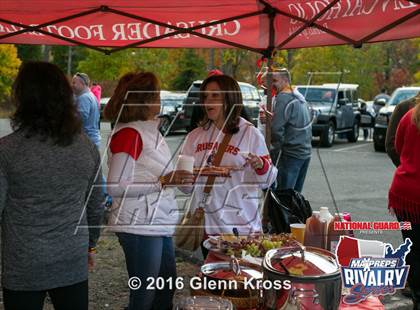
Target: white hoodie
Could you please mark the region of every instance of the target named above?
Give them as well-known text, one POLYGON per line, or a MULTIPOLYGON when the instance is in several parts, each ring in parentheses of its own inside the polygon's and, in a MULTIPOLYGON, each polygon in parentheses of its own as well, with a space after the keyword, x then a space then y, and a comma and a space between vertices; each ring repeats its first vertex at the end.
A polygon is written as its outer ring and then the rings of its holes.
MULTIPOLYGON (((245 157, 238 152, 248 152, 263 157, 265 163, 264 168, 257 172, 248 165, 241 171, 232 171, 230 178, 217 177, 205 207, 205 219, 206 233, 210 235, 224 233, 232 233, 232 228, 237 228, 240 234, 244 235, 261 230, 260 208, 263 207, 260 203, 261 193, 258 189, 266 189, 275 181, 277 174, 277 169, 272 165, 268 150, 263 135, 252 124, 241 118, 239 124, 239 132, 232 136, 221 162, 220 166, 234 166, 241 167, 246 164, 245 157)), ((187 136, 182 149, 181 154, 195 157, 195 167, 203 167, 208 166, 215 154, 225 135, 212 124, 208 129, 199 126, 187 136)), ((203 189, 208 177, 200 176, 193 187, 183 189, 184 192, 192 192, 191 209, 197 208, 204 198, 203 189)))

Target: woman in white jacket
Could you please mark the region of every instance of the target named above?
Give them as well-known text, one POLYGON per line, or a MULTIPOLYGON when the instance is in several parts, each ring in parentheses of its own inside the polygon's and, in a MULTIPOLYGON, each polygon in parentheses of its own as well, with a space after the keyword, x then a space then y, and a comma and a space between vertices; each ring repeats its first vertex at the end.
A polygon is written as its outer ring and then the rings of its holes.
POLYGON ((247 121, 240 117, 240 113, 243 108, 241 91, 237 82, 231 77, 223 75, 209 77, 203 82, 201 88, 200 101, 205 112, 205 116, 200 126, 187 135, 181 154, 195 157, 195 167, 213 166, 212 161, 225 134, 230 133, 232 137, 224 153, 220 166, 243 167, 243 170, 232 171, 230 178, 217 177, 208 198, 204 200, 205 195, 203 189, 208 177, 199 176, 194 187, 184 187, 183 192, 192 192, 191 205, 193 209, 204 202, 205 220, 205 232, 209 235, 216 235, 222 233, 232 233, 233 228, 237 229, 240 235, 245 235, 255 232, 261 232, 262 228, 260 214, 260 201, 261 195, 259 189, 266 189, 276 180, 277 170, 272 164, 264 138, 260 131, 247 121))
POLYGON ((114 198, 109 221, 109 230, 116 232, 125 254, 127 269, 129 277, 138 277, 143 284, 138 290, 130 290, 129 309, 171 309, 174 290, 169 285, 167 279, 176 277, 176 268, 172 237, 175 227, 179 221, 174 191, 170 185, 193 183, 193 174, 180 171, 173 172, 170 150, 159 131, 159 123, 156 117, 160 111, 160 92, 158 80, 153 73, 131 74, 131 78, 125 78, 125 83, 120 83, 105 111, 105 117, 116 123, 108 149, 109 171, 107 183, 108 192, 114 198), (146 290, 149 276, 154 279, 161 278, 165 279, 165 286, 163 290, 146 290))

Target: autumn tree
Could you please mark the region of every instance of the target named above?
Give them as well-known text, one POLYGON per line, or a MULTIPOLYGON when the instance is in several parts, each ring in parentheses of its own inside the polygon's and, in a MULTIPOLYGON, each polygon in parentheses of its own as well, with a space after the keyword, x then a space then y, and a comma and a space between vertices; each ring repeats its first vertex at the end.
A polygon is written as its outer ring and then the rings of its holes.
POLYGON ((378 90, 375 79, 375 74, 381 69, 382 63, 381 50, 379 46, 371 44, 358 49, 349 46, 322 47, 302 49, 298 51, 294 57, 294 64, 292 70, 293 84, 308 84, 310 76, 307 72, 323 72, 326 74, 317 74, 312 76, 311 84, 332 83, 336 83, 340 82, 340 74, 330 74, 333 72, 345 72, 341 80, 342 83, 352 83, 359 84, 359 90, 363 98, 369 99, 376 94, 378 90))
POLYGON ((16 76, 18 72, 19 67, 21 63, 20 59, 18 58, 16 46, 12 45, 0 45, 0 103, 2 103, 10 97, 12 89, 12 85, 16 76))
POLYGON ((177 67, 176 74, 172 81, 172 85, 173 89, 178 90, 187 90, 188 88, 194 80, 203 79, 206 75, 206 63, 203 58, 198 55, 193 49, 187 49, 183 51, 183 52, 177 62, 177 67))
MULTIPOLYGON (((128 72, 150 71, 156 74, 161 82, 162 88, 168 88, 175 74, 177 60, 170 56, 173 50, 163 49, 128 49, 121 51, 109 55, 105 55, 96 51, 88 50, 86 58, 78 63, 77 70, 87 73, 92 80, 100 81, 113 81, 115 85, 117 81, 123 75, 128 72)), ((103 89, 105 95, 110 95, 114 89, 103 89)))
POLYGON ((17 49, 18 57, 22 62, 29 61, 37 61, 42 60, 42 47, 39 45, 16 45, 17 49))

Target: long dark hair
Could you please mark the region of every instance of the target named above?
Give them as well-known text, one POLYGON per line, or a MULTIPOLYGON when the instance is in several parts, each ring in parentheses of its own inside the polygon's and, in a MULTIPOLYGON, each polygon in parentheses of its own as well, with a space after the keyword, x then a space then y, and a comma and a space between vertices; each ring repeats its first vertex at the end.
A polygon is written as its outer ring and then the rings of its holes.
MULTIPOLYGON (((239 131, 239 118, 241 114, 243 107, 243 103, 241 91, 238 82, 231 77, 226 75, 213 75, 204 80, 200 88, 200 102, 204 110, 204 100, 205 90, 208 84, 212 82, 216 82, 220 88, 223 93, 224 103, 224 115, 226 120, 224 129, 227 133, 234 134, 239 131)), ((211 122, 210 121, 205 112, 203 119, 199 124, 204 127, 211 122)))
POLYGON ((74 102, 72 89, 68 80, 64 74, 56 65, 44 62, 27 62, 22 65, 13 86, 13 90, 12 99, 17 108, 11 119, 11 125, 14 130, 24 130, 27 137, 38 135, 44 141, 51 137, 54 144, 65 146, 71 144, 75 135, 81 133, 81 120, 76 106, 74 102))

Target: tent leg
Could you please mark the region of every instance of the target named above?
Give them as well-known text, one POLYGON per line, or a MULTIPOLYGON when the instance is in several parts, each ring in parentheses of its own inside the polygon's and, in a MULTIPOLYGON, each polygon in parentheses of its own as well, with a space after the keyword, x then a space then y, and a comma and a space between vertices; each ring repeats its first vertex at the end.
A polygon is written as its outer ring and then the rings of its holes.
MULTIPOLYGON (((275 32, 274 23, 276 14, 275 10, 270 10, 268 16, 269 14, 269 46, 266 51, 267 63, 268 67, 267 76, 267 98, 266 109, 271 112, 272 110, 272 77, 273 57, 273 53, 275 49, 275 32)), ((262 215, 263 229, 267 228, 269 222, 270 222, 268 210, 270 201, 269 196, 271 191, 269 190, 264 191, 263 206, 262 215)), ((271 119, 266 114, 265 135, 265 141, 268 148, 270 151, 271 143, 271 119)), ((275 158, 273 162, 277 160, 275 158)))

